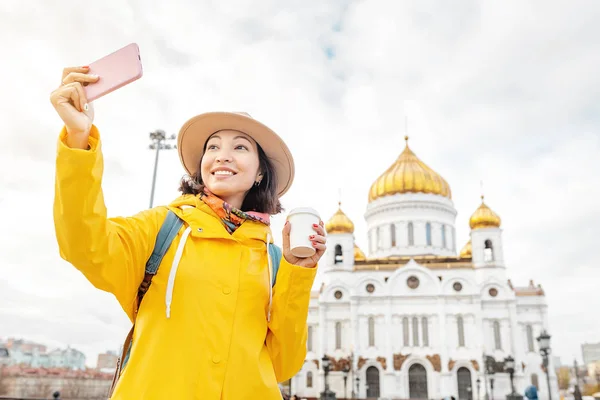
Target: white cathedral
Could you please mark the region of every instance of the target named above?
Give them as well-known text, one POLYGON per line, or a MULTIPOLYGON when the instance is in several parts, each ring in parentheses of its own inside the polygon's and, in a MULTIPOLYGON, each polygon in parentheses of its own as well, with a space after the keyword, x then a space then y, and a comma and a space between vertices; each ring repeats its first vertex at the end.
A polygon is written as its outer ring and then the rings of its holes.
MULTIPOLYGON (((548 399, 547 381, 536 338, 548 328, 547 307, 543 289, 532 282, 526 287, 515 287, 507 277, 507 268, 504 262, 500 217, 483 202, 470 218, 471 238, 457 255, 456 250, 455 220, 457 215, 448 183, 414 154, 407 145, 395 162, 371 186, 365 217, 368 229, 369 257, 355 245, 353 223, 340 208, 327 223, 328 249, 321 262, 318 288, 312 294, 308 319, 307 357, 302 369, 291 381, 291 392, 302 398, 320 398, 326 384, 322 358, 329 358, 328 386, 339 398, 376 399, 440 399, 449 395, 461 400, 504 399, 511 390, 509 374, 504 371, 504 359, 510 356, 515 360, 514 384, 516 392, 522 394, 529 383, 538 386, 540 400, 548 399), (486 367, 496 372, 492 375, 486 373, 486 367)), ((558 390, 554 368, 550 363, 550 382, 553 398, 557 400, 558 390)))

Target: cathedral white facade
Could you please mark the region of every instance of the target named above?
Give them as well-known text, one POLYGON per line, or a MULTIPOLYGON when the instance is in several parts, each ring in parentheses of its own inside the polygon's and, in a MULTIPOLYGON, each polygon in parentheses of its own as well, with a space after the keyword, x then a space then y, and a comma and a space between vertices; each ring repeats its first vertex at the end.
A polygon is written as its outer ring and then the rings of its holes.
MULTIPOLYGON (((510 355, 515 361, 514 385, 517 393, 523 394, 525 387, 532 383, 538 387, 540 399, 548 399, 546 379, 536 339, 543 330, 548 330, 547 307, 542 286, 514 287, 509 279, 504 261, 500 218, 483 202, 469 220, 471 228, 470 240, 457 255, 455 230, 456 214, 449 184, 415 155, 407 145, 395 163, 372 184, 365 216, 368 229, 368 258, 355 244, 353 223, 340 208, 327 223, 328 249, 321 263, 320 287, 312 295, 308 320, 309 328, 307 358, 301 371, 291 381, 291 392, 302 398, 319 398, 325 386, 322 358, 325 354, 332 361, 327 383, 338 398, 407 399, 440 399, 448 395, 464 400, 503 399, 511 390, 509 375, 504 371, 503 360, 510 355), (486 365, 495 371, 495 375, 486 374, 486 365), (493 399, 490 385, 494 380, 493 399)), ((552 364, 549 368, 553 399, 559 392, 552 364)))

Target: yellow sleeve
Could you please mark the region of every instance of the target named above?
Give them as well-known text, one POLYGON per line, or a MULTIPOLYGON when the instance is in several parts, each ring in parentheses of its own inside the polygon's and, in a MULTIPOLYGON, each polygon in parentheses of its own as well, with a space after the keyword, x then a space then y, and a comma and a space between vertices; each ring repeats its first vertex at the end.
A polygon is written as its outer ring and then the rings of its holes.
POLYGON ((53 211, 56 236, 61 257, 77 268, 97 288, 114 294, 124 310, 132 320, 138 287, 145 275, 145 264, 152 251, 159 228, 168 210, 161 208, 147 210, 129 218, 120 217, 108 219, 102 191, 103 160, 99 133, 94 125, 89 138, 90 150, 85 150, 69 148, 65 143, 66 131, 63 127, 58 143, 56 166, 54 207, 53 211))
POLYGON ((272 311, 266 341, 267 348, 270 355, 278 382, 283 382, 291 378, 302 368, 306 355, 307 329, 307 320, 311 290, 318 268, 307 268, 290 264, 282 257, 273 292, 272 311))

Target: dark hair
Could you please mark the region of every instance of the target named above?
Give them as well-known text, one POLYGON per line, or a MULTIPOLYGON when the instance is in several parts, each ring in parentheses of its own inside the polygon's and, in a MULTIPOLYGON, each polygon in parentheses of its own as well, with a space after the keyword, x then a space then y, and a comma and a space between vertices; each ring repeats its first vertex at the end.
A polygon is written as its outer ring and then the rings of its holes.
MULTIPOLYGON (((278 214, 283 211, 281 204, 278 197, 277 186, 277 177, 272 163, 258 143, 257 144, 259 163, 259 169, 263 176, 259 186, 253 185, 245 197, 241 209, 244 211, 254 211, 273 215, 278 214)), ((196 172, 194 175, 188 175, 181 179, 179 190, 182 194, 190 194, 197 195, 201 193, 204 188, 201 173, 201 159, 196 172)), ((206 151, 206 142, 203 150, 206 151)))

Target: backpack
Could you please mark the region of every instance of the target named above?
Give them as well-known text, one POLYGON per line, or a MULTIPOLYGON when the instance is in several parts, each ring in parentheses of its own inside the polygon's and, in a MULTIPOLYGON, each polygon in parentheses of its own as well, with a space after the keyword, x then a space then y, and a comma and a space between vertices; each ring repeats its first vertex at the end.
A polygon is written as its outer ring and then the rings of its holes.
MULTIPOLYGON (((137 306, 134 312, 134 323, 127 336, 124 343, 121 355, 118 360, 115 372, 109 394, 109 399, 113 392, 122 370, 127 363, 130 355, 132 344, 132 338, 135 325, 135 319, 143 298, 150 286, 153 277, 157 272, 163 258, 180 229, 183 224, 183 220, 179 218, 176 214, 169 210, 157 236, 154 249, 146 264, 144 278, 138 289, 137 302, 137 306)), ((276 245, 269 243, 268 248, 273 270, 272 277, 272 287, 276 282, 276 278, 279 268, 282 255, 282 250, 276 245)))

